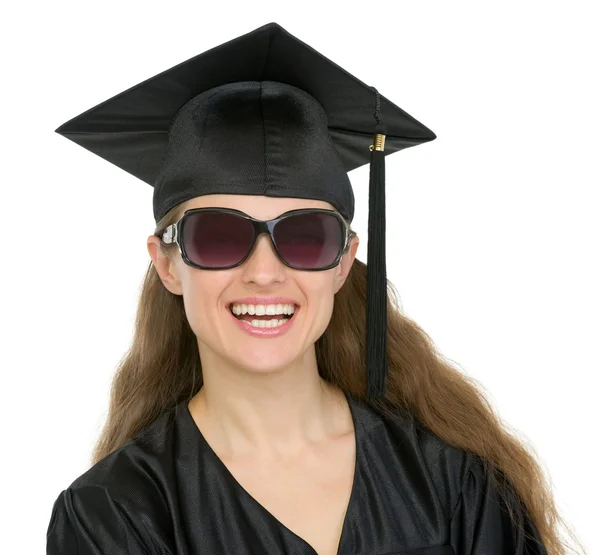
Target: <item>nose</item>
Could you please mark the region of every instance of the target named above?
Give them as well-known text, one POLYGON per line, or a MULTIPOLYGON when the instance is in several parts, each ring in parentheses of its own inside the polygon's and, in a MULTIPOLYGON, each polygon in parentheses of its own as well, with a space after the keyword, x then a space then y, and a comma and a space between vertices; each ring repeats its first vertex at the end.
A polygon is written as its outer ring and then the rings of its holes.
POLYGON ((243 281, 246 283, 255 283, 262 286, 268 285, 274 282, 281 282, 284 278, 285 266, 278 256, 269 236, 264 233, 258 237, 253 249, 248 258, 242 265, 243 271, 243 281))

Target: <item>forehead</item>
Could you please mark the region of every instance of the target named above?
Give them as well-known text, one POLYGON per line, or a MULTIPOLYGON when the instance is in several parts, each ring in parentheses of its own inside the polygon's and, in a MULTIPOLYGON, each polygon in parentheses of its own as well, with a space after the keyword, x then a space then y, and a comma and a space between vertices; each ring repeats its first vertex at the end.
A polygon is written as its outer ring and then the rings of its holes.
POLYGON ((182 204, 182 213, 186 210, 194 208, 215 207, 231 208, 240 210, 257 219, 265 220, 274 218, 287 211, 302 208, 324 208, 334 210, 334 206, 325 201, 312 199, 307 199, 284 197, 274 197, 258 195, 240 195, 212 194, 197 197, 190 199, 182 204))

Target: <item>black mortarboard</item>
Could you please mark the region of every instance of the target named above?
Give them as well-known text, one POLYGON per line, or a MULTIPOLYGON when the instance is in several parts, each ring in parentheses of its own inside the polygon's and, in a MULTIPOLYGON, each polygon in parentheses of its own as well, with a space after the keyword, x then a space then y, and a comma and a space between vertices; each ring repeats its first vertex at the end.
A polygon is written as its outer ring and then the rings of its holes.
POLYGON ((200 195, 215 193, 246 194, 317 199, 329 202, 350 222, 354 214, 354 197, 347 172, 370 162, 370 172, 367 271, 367 397, 384 394, 386 373, 387 284, 385 258, 385 155, 435 139, 435 134, 393 103, 275 23, 270 23, 181 63, 109 99, 61 125, 56 131, 154 187, 153 208, 156 222, 178 203, 200 195))

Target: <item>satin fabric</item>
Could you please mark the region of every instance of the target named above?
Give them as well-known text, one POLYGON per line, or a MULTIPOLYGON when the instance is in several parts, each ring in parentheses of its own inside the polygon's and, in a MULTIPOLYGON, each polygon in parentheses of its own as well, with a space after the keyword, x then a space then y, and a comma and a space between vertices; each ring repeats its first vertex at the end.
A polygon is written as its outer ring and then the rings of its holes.
MULTIPOLYGON (((47 555, 318 555, 311 545, 282 524, 239 484, 204 438, 184 401, 138 434, 128 443, 93 466, 59 494, 53 506, 47 533, 47 555)), ((354 481, 337 555, 547 555, 535 527, 516 501, 511 505, 523 526, 513 525, 479 459, 449 446, 408 417, 394 422, 379 415, 365 401, 346 395, 355 426, 356 458, 354 481)))

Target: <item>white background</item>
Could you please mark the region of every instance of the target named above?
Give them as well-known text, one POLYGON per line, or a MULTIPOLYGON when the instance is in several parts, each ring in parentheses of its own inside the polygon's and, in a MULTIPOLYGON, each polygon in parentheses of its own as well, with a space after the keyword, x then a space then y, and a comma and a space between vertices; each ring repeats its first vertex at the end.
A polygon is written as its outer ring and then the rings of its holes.
MULTIPOLYGON (((53 132, 61 123, 129 87, 214 46, 275 21, 399 105, 438 134, 437 140, 387 157, 388 275, 400 292, 404 310, 426 330, 444 354, 481 383, 507 423, 533 446, 552 481, 559 508, 590 553, 600 553, 598 534, 598 389, 600 322, 599 217, 599 19, 592 2, 504 2, 241 2, 70 2, 24 3, 4 11, 2 40, 2 194, 3 242, 1 302, 2 449, 3 507, 9 514, 0 521, 3 553, 43 553, 52 503, 59 493, 88 468, 91 449, 106 414, 109 383, 118 362, 129 346, 139 288, 149 260, 145 242, 154 227, 151 187, 53 132)), ((363 240, 357 257, 366 262, 368 166, 350 173, 356 196, 355 228, 363 240)))

